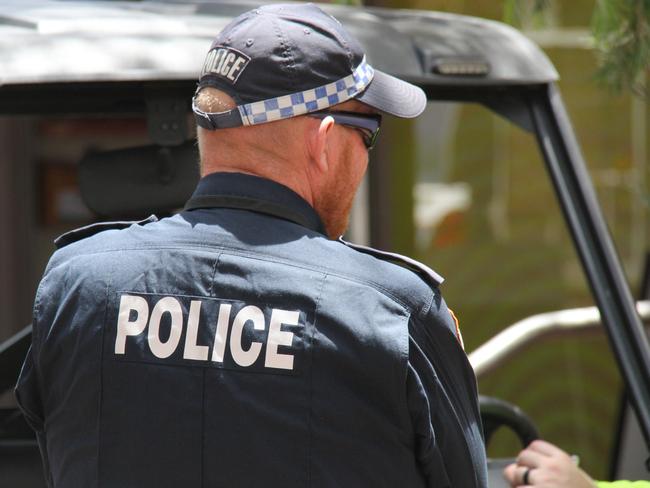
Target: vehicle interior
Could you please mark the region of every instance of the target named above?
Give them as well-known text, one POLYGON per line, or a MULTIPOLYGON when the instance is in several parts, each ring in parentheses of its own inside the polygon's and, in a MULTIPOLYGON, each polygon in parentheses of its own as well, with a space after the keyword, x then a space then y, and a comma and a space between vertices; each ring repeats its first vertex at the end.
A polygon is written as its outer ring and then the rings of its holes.
MULTIPOLYGON (((592 169, 585 160, 558 87, 561 75, 538 45, 513 28, 497 22, 445 13, 322 5, 363 43, 370 65, 421 86, 428 97, 427 109, 417 121, 386 120, 354 207, 347 240, 414 256, 446 277, 442 292, 460 319, 466 348, 482 391, 481 410, 490 461, 490 488, 507 487, 500 470, 531 440, 543 437, 580 456, 582 465, 597 479, 648 479, 650 435, 650 351, 643 322, 650 320, 650 256, 643 247, 612 240, 612 229, 625 235, 637 231, 646 214, 625 213, 615 221, 607 221, 592 169), (630 268, 640 285, 631 290, 630 268)), ((11 487, 44 487, 38 447, 11 394, 30 341, 30 301, 58 234, 93 222, 163 217, 183 207, 199 177, 190 102, 202 60, 215 34, 236 15, 256 6, 259 2, 130 2, 35 1, 0 4, 0 147, 5 156, 0 166, 0 197, 2 313, 0 327, 0 477, 11 487)), ((632 194, 623 183, 607 187, 615 206, 632 194)))

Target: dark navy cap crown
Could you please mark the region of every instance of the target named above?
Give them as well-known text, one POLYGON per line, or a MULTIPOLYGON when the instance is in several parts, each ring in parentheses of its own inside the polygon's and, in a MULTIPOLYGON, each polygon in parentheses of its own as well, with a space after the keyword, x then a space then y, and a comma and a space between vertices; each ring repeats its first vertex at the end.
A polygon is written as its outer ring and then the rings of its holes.
POLYGON ((348 76, 363 59, 363 50, 356 40, 347 34, 338 21, 312 4, 296 5, 280 5, 264 6, 246 13, 233 20, 217 37, 212 44, 210 52, 221 47, 232 48, 249 57, 250 61, 235 82, 215 74, 202 72, 200 86, 214 86, 229 94, 239 105, 307 90, 348 76))
POLYGON ((355 98, 379 110, 402 117, 416 117, 424 108, 427 99, 419 88, 373 69, 366 61, 364 52, 359 42, 346 31, 339 21, 313 4, 277 4, 263 6, 240 15, 223 29, 212 44, 200 75, 199 90, 207 86, 215 87, 231 96, 238 105, 237 109, 219 115, 206 113, 193 106, 199 125, 209 129, 250 125, 278 120, 324 109, 350 99, 355 98))

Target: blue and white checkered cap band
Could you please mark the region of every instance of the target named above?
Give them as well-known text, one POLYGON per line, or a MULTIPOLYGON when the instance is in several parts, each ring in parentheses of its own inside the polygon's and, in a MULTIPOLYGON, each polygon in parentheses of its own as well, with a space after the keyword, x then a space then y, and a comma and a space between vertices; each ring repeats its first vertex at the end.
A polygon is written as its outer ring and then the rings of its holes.
POLYGON ((366 61, 365 56, 362 61, 349 76, 328 84, 304 91, 242 105, 231 111, 220 113, 204 113, 195 104, 193 99, 192 107, 200 126, 210 129, 232 127, 243 125, 253 125, 275 121, 325 109, 353 98, 365 90, 374 77, 374 70, 366 61))
POLYGON ((374 71, 364 58, 351 75, 337 81, 305 91, 238 106, 244 125, 252 125, 275 121, 325 109, 353 98, 364 90, 372 80, 374 75, 374 71))

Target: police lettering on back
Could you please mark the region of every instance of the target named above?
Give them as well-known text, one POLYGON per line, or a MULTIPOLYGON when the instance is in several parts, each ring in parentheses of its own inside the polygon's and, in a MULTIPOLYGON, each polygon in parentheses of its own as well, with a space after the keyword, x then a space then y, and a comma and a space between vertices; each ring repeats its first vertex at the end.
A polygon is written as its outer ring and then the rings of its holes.
POLYGON ((235 49, 221 46, 211 50, 207 56, 201 74, 202 77, 211 74, 227 80, 234 84, 247 65, 250 60, 248 56, 235 49))
POLYGON ((276 370, 293 371, 295 355, 302 342, 301 337, 305 316, 298 311, 291 311, 211 298, 201 299, 183 296, 166 296, 122 294, 120 298, 113 353, 131 361, 194 364, 232 369, 248 368, 267 371, 276 370))

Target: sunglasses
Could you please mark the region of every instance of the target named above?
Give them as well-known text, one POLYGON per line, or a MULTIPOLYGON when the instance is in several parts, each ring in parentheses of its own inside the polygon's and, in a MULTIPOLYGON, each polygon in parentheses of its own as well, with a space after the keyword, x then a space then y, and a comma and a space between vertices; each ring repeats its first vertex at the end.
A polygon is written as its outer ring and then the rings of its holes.
POLYGON ((320 119, 330 116, 334 119, 335 123, 357 130, 361 133, 365 145, 368 151, 376 145, 382 118, 380 114, 366 114, 355 112, 336 111, 330 112, 326 110, 307 114, 308 116, 320 119))

